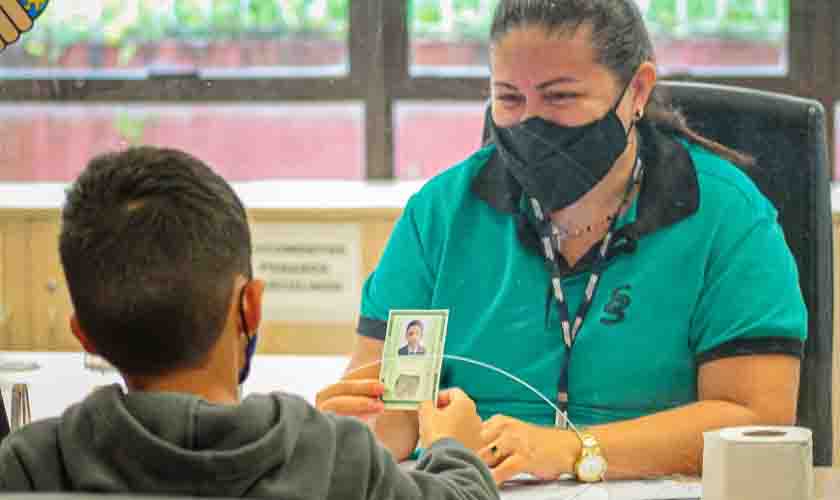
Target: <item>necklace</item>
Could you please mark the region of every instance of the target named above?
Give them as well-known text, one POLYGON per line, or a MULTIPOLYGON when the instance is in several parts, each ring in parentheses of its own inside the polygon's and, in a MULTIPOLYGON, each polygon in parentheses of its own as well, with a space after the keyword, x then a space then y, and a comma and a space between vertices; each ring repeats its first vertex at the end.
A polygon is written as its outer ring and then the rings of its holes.
POLYGON ((596 228, 605 224, 610 223, 616 218, 616 214, 610 214, 604 218, 593 222, 585 226, 571 228, 564 226, 560 226, 556 224, 552 224, 554 237, 558 242, 566 240, 579 238, 586 234, 591 232, 596 228))
POLYGON ((563 225, 559 225, 549 218, 552 234, 558 247, 563 241, 573 239, 579 238, 591 232, 604 224, 611 224, 620 215, 622 211, 631 201, 635 195, 633 191, 640 184, 643 170, 641 167, 641 160, 637 158, 633 175, 622 199, 617 208, 610 214, 587 225, 578 227, 563 225))
POLYGON ((606 224, 611 224, 619 215, 632 197, 629 196, 622 200, 616 209, 608 215, 583 226, 574 226, 558 224, 552 221, 552 232, 557 243, 559 244, 563 241, 579 238, 606 224))

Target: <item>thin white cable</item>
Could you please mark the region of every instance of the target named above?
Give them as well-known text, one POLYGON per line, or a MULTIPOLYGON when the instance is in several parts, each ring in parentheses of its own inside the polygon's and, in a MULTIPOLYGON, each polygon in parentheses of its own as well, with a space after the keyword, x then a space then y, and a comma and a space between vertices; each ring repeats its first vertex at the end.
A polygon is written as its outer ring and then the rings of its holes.
MULTIPOLYGON (((548 398, 530 384, 513 374, 490 364, 477 360, 461 356, 449 354, 442 354, 442 358, 465 362, 494 371, 514 381, 528 389, 555 410, 565 421, 570 429, 576 433, 581 438, 581 433, 575 425, 569 419, 567 413, 563 411, 548 398)), ((369 367, 381 364, 383 360, 378 360, 373 362, 367 363, 346 372, 345 376, 369 367)), ((397 355, 383 359, 398 359, 397 355)))

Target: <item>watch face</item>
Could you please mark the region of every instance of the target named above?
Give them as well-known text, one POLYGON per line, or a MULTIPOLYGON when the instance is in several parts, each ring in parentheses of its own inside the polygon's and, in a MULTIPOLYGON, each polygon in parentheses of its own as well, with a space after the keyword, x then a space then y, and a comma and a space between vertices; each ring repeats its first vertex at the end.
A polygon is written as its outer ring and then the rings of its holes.
POLYGON ((606 462, 602 456, 591 456, 590 457, 586 457, 580 461, 577 473, 581 480, 588 481, 596 481, 602 479, 606 471, 606 462))

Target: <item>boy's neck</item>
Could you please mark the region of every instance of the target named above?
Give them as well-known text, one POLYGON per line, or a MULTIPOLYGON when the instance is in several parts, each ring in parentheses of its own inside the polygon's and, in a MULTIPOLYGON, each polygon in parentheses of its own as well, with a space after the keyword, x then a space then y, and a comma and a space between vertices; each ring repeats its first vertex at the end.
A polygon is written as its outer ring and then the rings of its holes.
POLYGON ((227 384, 215 382, 212 374, 203 369, 199 368, 178 371, 159 376, 152 377, 148 376, 142 377, 123 375, 128 391, 159 392, 168 392, 192 394, 212 403, 219 404, 234 405, 239 403, 239 393, 237 384, 227 384))

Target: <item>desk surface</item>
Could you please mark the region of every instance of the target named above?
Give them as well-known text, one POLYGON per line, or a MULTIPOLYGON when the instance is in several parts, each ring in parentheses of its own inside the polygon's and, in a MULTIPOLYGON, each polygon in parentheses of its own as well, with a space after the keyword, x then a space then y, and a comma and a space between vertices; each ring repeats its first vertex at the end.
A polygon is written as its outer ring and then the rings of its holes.
MULTIPOLYGON (((32 418, 37 419, 60 415, 64 408, 81 399, 97 386, 122 382, 117 373, 92 371, 84 368, 84 357, 82 353, 51 353, 41 352, 19 353, 0 352, 0 360, 15 360, 36 361, 41 367, 38 371, 26 373, 0 373, 0 386, 17 381, 26 381, 30 387, 32 418)), ((282 390, 299 394, 313 403, 317 391, 340 377, 347 363, 347 358, 343 356, 304 356, 256 355, 253 361, 251 375, 243 388, 244 394, 282 390)), ((840 500, 840 468, 817 468, 816 481, 817 500, 840 500)), ((506 500, 546 498, 546 491, 527 487, 503 491, 502 497, 506 500)), ((601 499, 618 500, 607 492, 597 493, 593 490, 590 496, 579 497, 575 500, 601 499)), ((556 500, 562 500, 562 497, 551 496, 556 500)))
POLYGON ((816 468, 816 498, 819 500, 840 500, 840 467, 835 466, 831 468, 821 467, 816 468))
MULTIPOLYGON (((546 499, 557 500, 639 500, 685 498, 671 483, 659 484, 655 482, 646 487, 635 488, 620 484, 607 482, 600 485, 589 486, 583 485, 574 486, 570 485, 519 486, 502 488, 501 493, 502 500, 542 500, 546 499), (634 491, 639 491, 642 495, 633 495, 634 491)), ((816 500, 840 500, 840 468, 826 468, 820 467, 815 470, 816 500)), ((693 488, 681 488, 689 491, 693 488)))
MULTIPOLYGON (((697 482, 693 484, 683 482, 682 484, 672 481, 650 481, 648 482, 607 482, 594 485, 582 485, 574 483, 563 482, 532 485, 519 485, 502 487, 500 497, 504 500, 655 500, 696 500, 697 482)), ((840 500, 840 468, 820 468, 815 469, 816 500, 840 500)))

